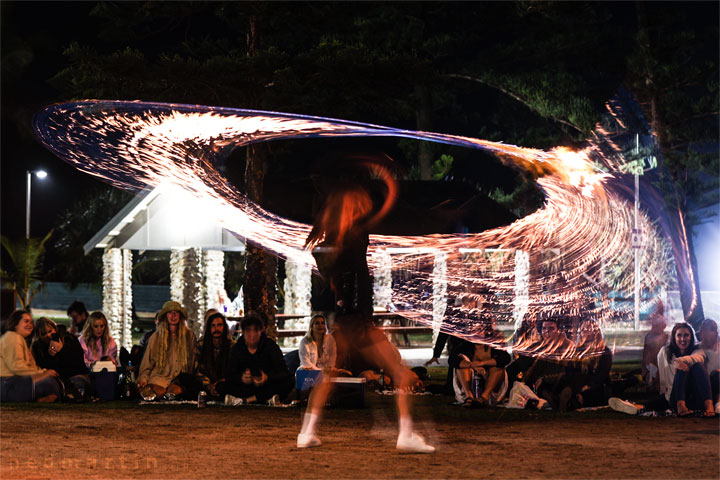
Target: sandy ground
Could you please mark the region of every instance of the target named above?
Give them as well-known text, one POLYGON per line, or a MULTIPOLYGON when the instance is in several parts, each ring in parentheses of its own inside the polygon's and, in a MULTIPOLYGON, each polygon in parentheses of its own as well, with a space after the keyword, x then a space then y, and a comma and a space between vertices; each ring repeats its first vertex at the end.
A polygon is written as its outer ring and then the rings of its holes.
POLYGON ((25 478, 411 478, 585 478, 712 479, 720 477, 719 419, 685 418, 640 418, 607 411, 566 414, 495 409, 469 410, 450 405, 449 396, 415 397, 416 427, 438 450, 432 455, 402 455, 395 450, 396 420, 392 398, 368 393, 368 407, 356 410, 328 409, 320 427, 322 447, 300 451, 294 446, 302 415, 301 408, 239 407, 210 406, 202 410, 189 405, 140 405, 128 402, 88 405, 3 405, 0 411, 0 479, 25 478))

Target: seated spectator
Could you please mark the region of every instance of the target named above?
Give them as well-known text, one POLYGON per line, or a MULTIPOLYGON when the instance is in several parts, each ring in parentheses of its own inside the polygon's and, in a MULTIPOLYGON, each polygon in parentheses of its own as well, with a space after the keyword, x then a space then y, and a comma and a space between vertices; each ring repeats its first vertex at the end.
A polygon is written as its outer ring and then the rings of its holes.
POLYGON ((288 371, 281 351, 278 345, 263 333, 263 322, 258 315, 250 313, 241 320, 242 335, 230 351, 230 356, 227 368, 225 389, 227 393, 225 397, 225 403, 229 405, 238 405, 256 403, 267 403, 271 405, 279 403, 293 388, 292 378, 288 371))
POLYGON ((224 315, 213 309, 214 313, 209 311, 210 315, 206 315, 204 334, 203 338, 198 342, 198 348, 196 354, 196 374, 203 390, 207 391, 212 397, 218 397, 225 392, 224 386, 226 375, 226 369, 231 349, 235 342, 230 339, 228 325, 224 315))
POLYGON ((333 336, 328 333, 326 319, 323 315, 317 314, 311 318, 306 335, 301 339, 298 350, 299 354, 300 364, 299 369, 310 370, 328 370, 334 368, 337 354, 335 341, 333 336))
POLYGON ((88 317, 88 312, 84 303, 79 301, 75 301, 68 307, 67 314, 71 321, 70 333, 76 336, 80 336, 83 330, 88 317))
POLYGON ((660 391, 669 403, 671 409, 675 410, 679 416, 687 416, 694 410, 703 410, 703 414, 707 416, 715 416, 714 408, 711 398, 711 391, 707 373, 704 366, 705 354, 695 343, 693 331, 690 325, 686 323, 676 323, 672 330, 669 345, 662 347, 657 357, 659 372, 660 391))
POLYGON ((193 376, 195 345, 195 337, 192 331, 186 326, 187 314, 181 305, 174 301, 167 301, 159 313, 157 330, 151 337, 141 364, 136 383, 141 396, 147 401, 155 400, 158 396, 162 396, 165 400, 173 400, 184 393, 188 385, 192 385, 195 380, 193 376))
MULTIPOLYGON (((521 354, 509 365, 507 369, 510 382, 521 381, 528 385, 534 385, 539 395, 540 386, 544 383, 544 390, 557 387, 557 382, 565 372, 565 364, 555 358, 562 358, 572 354, 575 348, 574 344, 559 327, 559 317, 549 317, 551 318, 536 320, 535 327, 536 333, 526 328, 520 338, 520 348, 532 352, 536 352, 536 357, 528 354, 521 354)), ((515 347, 519 346, 516 341, 515 347)))
POLYGON ((34 338, 31 349, 38 366, 42 368, 55 370, 65 387, 65 397, 71 401, 85 399, 90 385, 90 378, 88 374, 88 369, 83 359, 83 350, 80 343, 76 337, 68 332, 59 333, 57 326, 53 321, 45 317, 41 317, 36 324, 34 338))
POLYGON ((610 383, 610 372, 612 364, 612 352, 606 345, 599 325, 591 320, 585 320, 578 327, 577 343, 576 352, 579 359, 567 368, 562 390, 556 400, 560 411, 571 410, 584 407, 592 407, 606 405, 611 392, 610 383))
POLYGON ((560 328, 559 323, 560 317, 553 317, 536 322, 541 336, 541 342, 537 347, 538 357, 533 359, 531 366, 524 372, 523 381, 528 385, 532 385, 538 396, 547 400, 553 408, 558 408, 556 401, 564 385, 562 381, 569 361, 564 358, 571 358, 575 350, 575 345, 560 328))
POLYGON ((60 386, 57 379, 57 371, 50 369, 43 369, 38 367, 26 341, 33 331, 33 321, 29 312, 25 310, 16 310, 8 317, 5 327, 5 332, 0 339, 0 402, 28 402, 32 401, 45 402, 54 402, 60 397, 60 386))
POLYGON ((510 356, 506 351, 494 348, 487 345, 472 343, 468 341, 462 341, 454 350, 448 362, 454 373, 454 387, 456 399, 467 406, 497 405, 504 397, 508 388, 508 381, 505 368, 510 362, 510 356), (473 392, 473 379, 477 376, 481 377, 481 391, 473 392))
POLYGON ((655 310, 650 316, 649 321, 651 325, 651 330, 645 335, 641 368, 641 373, 649 391, 659 391, 658 372, 658 366, 657 359, 659 350, 668 343, 668 335, 665 331, 666 325, 666 321, 664 315, 663 303, 659 303, 655 310))
POLYGON ((706 355, 705 366, 709 376, 712 396, 711 398, 715 406, 715 413, 720 415, 720 342, 718 336, 718 328, 717 324, 714 320, 707 318, 702 323, 699 333, 701 343, 700 346, 706 355))
POLYGON ((84 353, 84 361, 88 368, 92 368, 93 364, 98 361, 111 361, 117 366, 118 363, 117 356, 118 349, 115 341, 110 335, 108 322, 104 314, 100 310, 92 313, 86 323, 80 338, 80 344, 84 353))

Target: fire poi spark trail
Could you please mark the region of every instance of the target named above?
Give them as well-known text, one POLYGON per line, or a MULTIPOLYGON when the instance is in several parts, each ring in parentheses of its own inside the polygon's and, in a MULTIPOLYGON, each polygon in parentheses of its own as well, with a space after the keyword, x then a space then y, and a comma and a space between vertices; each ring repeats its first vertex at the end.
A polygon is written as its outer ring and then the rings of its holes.
MULTIPOLYGON (((546 151, 466 137, 405 130, 341 120, 273 112, 178 104, 89 100, 51 106, 36 116, 34 127, 44 146, 78 169, 120 188, 179 188, 193 195, 204 211, 230 232, 283 258, 315 267, 313 256, 302 248, 311 226, 274 215, 245 198, 215 168, 211 159, 217 151, 265 141, 314 137, 395 136, 484 150, 495 154, 507 165, 534 173, 545 196, 543 208, 509 225, 473 234, 406 236, 372 235, 368 252, 370 268, 385 269, 389 258, 397 277, 392 284, 391 302, 405 316, 428 326, 443 316, 442 330, 472 340, 506 348, 508 340, 485 328, 494 322, 513 322, 518 329, 522 320, 559 315, 601 319, 608 309, 592 304, 599 293, 593 278, 607 259, 624 259, 634 220, 613 175, 594 168, 590 148, 577 152, 561 147, 546 151), (518 282, 518 275, 525 275, 525 281, 518 282)), ((514 351, 558 358, 576 354, 529 342, 521 335, 515 339, 514 351)), ((644 279, 646 289, 655 289, 663 280, 652 276, 644 279)), ((648 218, 642 217, 646 232, 653 230, 648 218)))

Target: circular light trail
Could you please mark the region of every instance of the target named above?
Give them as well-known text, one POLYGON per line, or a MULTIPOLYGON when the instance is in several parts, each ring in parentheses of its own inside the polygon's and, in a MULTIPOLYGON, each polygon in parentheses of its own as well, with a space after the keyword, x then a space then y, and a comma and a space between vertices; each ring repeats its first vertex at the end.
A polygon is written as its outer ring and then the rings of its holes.
MULTIPOLYGON (((87 100, 51 106, 36 115, 33 126, 42 143, 56 155, 83 171, 122 189, 177 188, 194 195, 199 207, 235 235, 293 262, 315 266, 313 257, 302 247, 311 226, 274 215, 245 198, 215 168, 214 159, 233 148, 253 143, 294 138, 380 136, 401 137, 483 150, 492 153, 514 169, 533 172, 545 196, 543 208, 511 224, 474 234, 439 234, 419 236, 372 235, 367 259, 371 268, 384 269, 390 257, 393 276, 391 302, 404 316, 430 326, 443 315, 442 331, 505 348, 512 344, 515 351, 557 358, 597 353, 593 351, 562 350, 518 332, 510 339, 486 329, 489 324, 512 325, 522 333, 524 322, 557 315, 570 319, 587 318, 600 322, 611 313, 601 300, 596 278, 605 261, 629 258, 626 253, 634 222, 622 190, 612 174, 595 169, 590 150, 572 151, 561 147, 545 151, 466 137, 405 130, 327 118, 273 112, 179 104, 87 100)), ((643 287, 652 291, 663 279, 650 276, 643 287)), ((615 308, 615 314, 629 315, 631 305, 615 308)), ((645 231, 653 230, 648 219, 642 215, 645 231)))

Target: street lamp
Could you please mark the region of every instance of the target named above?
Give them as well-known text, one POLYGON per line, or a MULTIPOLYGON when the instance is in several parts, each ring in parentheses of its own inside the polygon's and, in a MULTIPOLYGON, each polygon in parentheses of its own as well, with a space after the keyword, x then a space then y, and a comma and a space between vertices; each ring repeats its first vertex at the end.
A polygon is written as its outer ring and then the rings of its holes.
POLYGON ((27 186, 26 191, 26 239, 30 239, 30 213, 31 191, 31 178, 33 173, 40 179, 47 177, 47 172, 43 170, 38 170, 32 171, 28 170, 26 173, 27 186))

